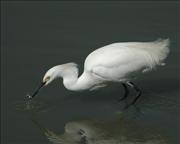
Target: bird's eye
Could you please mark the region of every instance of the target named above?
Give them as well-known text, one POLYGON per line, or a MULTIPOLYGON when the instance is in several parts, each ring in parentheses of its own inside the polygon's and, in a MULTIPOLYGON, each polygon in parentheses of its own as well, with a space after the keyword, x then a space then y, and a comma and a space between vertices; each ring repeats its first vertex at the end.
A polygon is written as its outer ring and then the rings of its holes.
POLYGON ((50 76, 48 76, 45 78, 45 82, 46 82, 50 80, 50 76))

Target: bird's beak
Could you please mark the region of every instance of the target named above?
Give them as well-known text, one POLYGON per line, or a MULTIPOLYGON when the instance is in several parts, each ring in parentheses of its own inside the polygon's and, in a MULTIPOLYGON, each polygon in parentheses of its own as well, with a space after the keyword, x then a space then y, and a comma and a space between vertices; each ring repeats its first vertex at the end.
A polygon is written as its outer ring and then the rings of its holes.
POLYGON ((36 96, 40 90, 40 89, 44 87, 42 86, 45 86, 46 82, 42 82, 32 95, 30 98, 32 98, 36 96))

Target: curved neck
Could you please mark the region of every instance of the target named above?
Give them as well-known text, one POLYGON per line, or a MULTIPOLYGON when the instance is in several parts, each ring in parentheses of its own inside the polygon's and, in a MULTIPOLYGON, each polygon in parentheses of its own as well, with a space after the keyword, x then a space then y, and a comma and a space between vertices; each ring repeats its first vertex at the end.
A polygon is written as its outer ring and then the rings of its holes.
POLYGON ((75 73, 70 73, 68 74, 67 74, 62 77, 63 79, 63 83, 66 89, 67 88, 69 90, 74 90, 72 91, 78 90, 80 90, 76 88, 76 86, 78 79, 78 75, 75 73))
POLYGON ((83 73, 78 79, 78 68, 76 67, 73 67, 69 68, 63 71, 63 75, 62 73, 61 76, 63 79, 63 83, 65 87, 69 90, 76 91, 80 91, 88 89, 91 87, 91 83, 88 79, 88 78, 87 74, 83 73))

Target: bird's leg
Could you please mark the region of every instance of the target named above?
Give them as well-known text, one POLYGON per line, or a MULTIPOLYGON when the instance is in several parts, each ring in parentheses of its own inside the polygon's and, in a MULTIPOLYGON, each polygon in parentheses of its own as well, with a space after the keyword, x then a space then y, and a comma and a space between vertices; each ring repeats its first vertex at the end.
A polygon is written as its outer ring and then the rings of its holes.
POLYGON ((136 92, 136 97, 134 99, 128 106, 128 107, 135 104, 138 99, 141 95, 142 93, 140 89, 133 83, 131 82, 127 82, 127 83, 130 87, 134 88, 137 93, 136 92))
POLYGON ((129 93, 128 86, 124 83, 122 83, 123 88, 124 86, 125 93, 123 97, 118 100, 120 101, 124 100, 128 97, 129 93))

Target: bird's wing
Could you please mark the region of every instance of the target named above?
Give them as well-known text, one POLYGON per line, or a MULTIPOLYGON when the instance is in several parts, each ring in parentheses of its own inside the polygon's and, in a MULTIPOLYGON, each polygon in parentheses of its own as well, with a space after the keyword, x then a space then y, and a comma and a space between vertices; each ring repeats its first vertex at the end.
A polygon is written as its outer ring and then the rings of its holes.
POLYGON ((90 71, 96 76, 106 80, 114 80, 121 79, 127 75, 133 72, 135 72, 144 68, 145 68, 149 67, 149 63, 147 61, 147 53, 143 51, 137 49, 133 49, 126 47, 122 46, 120 47, 112 47, 100 49, 95 51, 88 56, 85 62, 85 70, 90 71))
POLYGON ((135 64, 136 61, 139 65, 139 63, 144 64, 144 66, 151 69, 156 65, 162 65, 164 59, 167 57, 169 50, 168 45, 169 47, 169 41, 170 40, 167 39, 163 40, 159 40, 152 42, 130 42, 116 43, 105 46, 96 50, 89 54, 85 61, 85 65, 84 65, 86 70, 90 70, 94 67, 98 65, 109 67, 118 67, 122 65, 123 64, 132 63, 130 64, 135 64))
POLYGON ((123 63, 128 63, 126 62, 136 59, 134 58, 138 58, 141 53, 141 51, 137 49, 134 49, 130 48, 123 44, 112 44, 98 49, 89 54, 85 61, 85 68, 90 69, 95 66, 98 65, 104 65, 110 67, 114 67, 118 66, 123 63))
POLYGON ((145 68, 144 63, 143 61, 133 60, 135 61, 131 60, 127 60, 129 61, 126 61, 126 63, 121 63, 118 65, 112 66, 102 65, 98 65, 92 68, 92 74, 104 80, 111 81, 121 81, 119 80, 123 81, 127 80, 130 76, 133 76, 131 75, 136 73, 134 72, 137 72, 141 70, 142 71, 148 68, 145 68))
POLYGON ((97 66, 93 68, 92 73, 92 74, 98 78, 102 79, 104 81, 126 81, 131 72, 131 70, 124 66, 118 67, 109 68, 104 66, 97 66), (124 67, 124 69, 121 68, 124 67))

